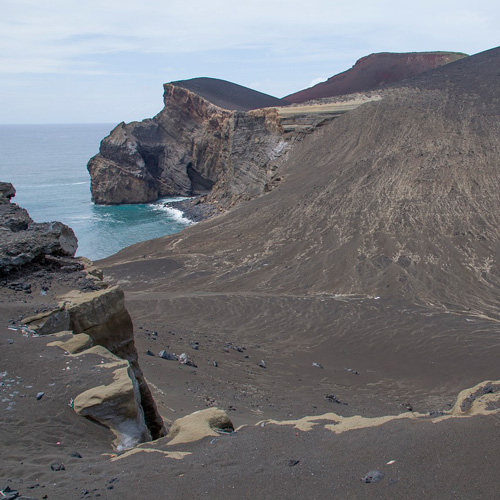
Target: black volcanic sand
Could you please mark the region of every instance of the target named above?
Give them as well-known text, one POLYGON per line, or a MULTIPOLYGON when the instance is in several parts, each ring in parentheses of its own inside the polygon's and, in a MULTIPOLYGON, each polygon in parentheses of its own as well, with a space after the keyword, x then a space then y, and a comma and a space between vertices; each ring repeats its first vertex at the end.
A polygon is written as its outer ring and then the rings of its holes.
MULTIPOLYGON (((46 337, 24 337, 20 332, 8 329, 23 313, 51 304, 56 294, 66 292, 67 286, 54 284, 44 297, 39 293, 37 279, 32 279, 32 295, 1 289, 0 328, 1 375, 0 488, 10 487, 31 498, 65 499, 70 498, 189 498, 246 499, 302 498, 321 499, 422 498, 497 499, 498 448, 500 444, 499 414, 434 422, 427 418, 391 422, 380 426, 335 434, 325 429, 321 420, 308 432, 292 427, 257 423, 265 418, 296 418, 328 412, 342 414, 385 415, 405 412, 400 403, 412 403, 417 411, 449 408, 456 398, 451 389, 452 377, 463 380, 488 377, 487 368, 481 373, 480 362, 491 364, 488 346, 483 344, 483 355, 460 319, 446 315, 428 320, 437 330, 425 340, 400 340, 400 349, 377 346, 376 339, 361 352, 346 338, 332 342, 315 338, 293 348, 291 338, 262 339, 261 347, 254 345, 255 332, 243 337, 232 314, 231 298, 209 297, 211 306, 203 301, 206 313, 193 308, 195 301, 170 300, 155 304, 148 315, 137 301, 138 292, 130 292, 128 302, 136 321, 137 345, 141 352, 148 346, 156 352, 160 347, 191 354, 198 369, 142 354, 141 364, 152 386, 162 414, 171 419, 213 404, 226 409, 236 425, 247 424, 229 436, 210 437, 194 443, 169 447, 165 439, 140 447, 157 451, 116 458, 108 430, 74 414, 69 402, 92 382, 78 375, 89 360, 69 360, 59 348, 46 347, 46 337), (158 314, 158 306, 167 308, 170 331, 144 319, 158 314), (453 362, 460 338, 450 343, 451 331, 461 331, 467 350, 453 362), (360 479, 372 470, 380 470, 385 476, 377 483, 364 483, 360 479), (175 451, 191 453, 182 459, 169 458, 162 453, 175 451), (226 339, 245 349, 242 353, 234 349, 224 350, 226 339), (217 302, 229 304, 226 317, 213 306, 217 302), (341 403, 326 402, 323 398, 326 393, 335 393, 341 403), (66 470, 52 471, 51 464, 64 464, 66 470), (256 366, 261 357, 266 360, 267 369, 256 366), (187 347, 192 340, 200 343, 198 350, 187 347), (409 354, 403 354, 402 344, 407 348, 416 344, 409 354), (311 359, 321 363, 325 368, 313 368, 311 359), (359 375, 344 370, 344 366, 358 369, 359 375), (390 377, 401 377, 399 389, 390 377), (212 358, 218 359, 218 367, 208 365, 212 358), (40 400, 35 399, 39 391, 46 393, 40 400), (435 384, 435 389, 426 395, 425 391, 435 384), (449 360, 442 354, 450 348, 449 360), (421 377, 415 374, 421 364, 421 377)), ((366 320, 374 324, 375 316, 388 309, 396 314, 395 322, 403 322, 402 303, 392 310, 388 304, 372 298, 366 306, 366 320)), ((363 307, 331 298, 312 313, 323 316, 327 308, 344 316, 363 307)), ((248 306, 240 297, 238 308, 250 310, 267 302, 274 313, 285 306, 270 298, 248 306)), ((407 325, 423 311, 408 311, 407 325)), ((475 324, 475 332, 485 332, 487 322, 475 324)), ((283 315, 280 323, 293 326, 294 320, 283 315)), ((294 332, 301 330, 301 320, 295 322, 294 332)), ((304 310, 290 299, 296 311, 304 310)), ((332 322, 332 332, 340 326, 332 322)), ((153 300, 143 296, 151 307, 153 300)), ((252 327, 261 330, 258 321, 252 327)))

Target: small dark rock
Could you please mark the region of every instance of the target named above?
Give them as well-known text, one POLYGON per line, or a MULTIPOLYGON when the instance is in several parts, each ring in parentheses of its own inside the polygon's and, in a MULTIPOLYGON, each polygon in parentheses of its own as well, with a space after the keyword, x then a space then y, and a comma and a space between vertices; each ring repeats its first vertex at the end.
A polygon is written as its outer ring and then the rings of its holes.
POLYGON ((320 363, 314 362, 313 361, 312 366, 318 368, 323 369, 323 367, 320 363))
POLYGON ((151 356, 155 356, 155 354, 150 350, 148 349, 145 351, 146 355, 151 356))
POLYGON ((82 458, 81 454, 77 452, 73 452, 71 455, 71 457, 76 458, 80 458, 80 459, 82 458))
POLYGON ((14 342, 14 340, 12 339, 8 339, 8 343, 11 344, 15 343, 14 342))
POLYGON ((288 466, 291 467, 292 467, 300 463, 300 462, 301 461, 297 460, 290 459, 288 462, 288 466))
POLYGON ((51 470, 54 471, 61 471, 65 470, 65 465, 61 463, 54 463, 50 465, 51 470))
POLYGON ((195 350, 199 350, 199 343, 197 342, 192 342, 191 344, 191 348, 195 350))
POLYGON ((378 470, 369 471, 366 475, 361 478, 362 481, 366 483, 373 483, 381 481, 384 477, 384 473, 378 470))
POLYGON ((261 360, 259 364, 259 366, 263 368, 267 368, 266 363, 264 360, 261 360))
POLYGON ((333 394, 327 394, 324 399, 330 402, 340 404, 347 405, 347 403, 342 402, 333 394))
POLYGON ((36 396, 37 401, 38 400, 41 400, 43 398, 44 394, 44 392, 38 392, 36 396))
POLYGON ((213 366, 216 367, 218 367, 218 363, 215 359, 213 362, 213 366))

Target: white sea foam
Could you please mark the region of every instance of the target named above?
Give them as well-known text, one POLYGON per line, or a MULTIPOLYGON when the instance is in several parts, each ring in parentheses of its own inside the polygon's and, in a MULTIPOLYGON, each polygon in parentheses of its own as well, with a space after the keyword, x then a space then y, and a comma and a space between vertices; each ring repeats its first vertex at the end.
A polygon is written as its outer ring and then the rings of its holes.
POLYGON ((183 215, 182 210, 169 206, 168 203, 173 202, 182 201, 190 198, 186 197, 173 197, 169 198, 164 198, 159 200, 155 203, 148 205, 155 210, 163 211, 168 214, 173 221, 188 225, 194 224, 195 223, 183 215))

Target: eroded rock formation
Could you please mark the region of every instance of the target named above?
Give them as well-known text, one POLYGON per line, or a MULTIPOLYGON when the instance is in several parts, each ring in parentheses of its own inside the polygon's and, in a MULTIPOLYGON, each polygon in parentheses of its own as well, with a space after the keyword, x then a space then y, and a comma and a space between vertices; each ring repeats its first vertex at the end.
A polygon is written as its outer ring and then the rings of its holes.
MULTIPOLYGON (((137 385, 140 396, 140 404, 147 427, 151 435, 155 439, 164 435, 165 431, 163 420, 157 410, 156 405, 138 362, 137 351, 135 347, 132 321, 129 314, 124 305, 124 293, 116 286, 89 293, 83 293, 76 290, 61 298, 61 302, 59 308, 24 320, 30 329, 39 334, 49 334, 59 332, 70 332, 76 336, 83 333, 90 338, 93 346, 100 346, 121 359, 130 366, 132 383, 137 385)), ((112 406, 107 395, 104 399, 106 408, 112 406)), ((80 341, 76 341, 77 347, 80 341)))
POLYGON ((165 84, 164 89, 164 109, 154 118, 128 124, 121 123, 101 143, 100 152, 89 161, 88 168, 91 178, 91 188, 93 201, 99 204, 141 203, 154 201, 163 196, 210 194, 209 200, 213 198, 226 205, 239 198, 253 197, 265 191, 273 175, 274 170, 287 145, 276 110, 265 109, 246 112, 228 110, 218 107, 191 91, 171 84, 165 84))

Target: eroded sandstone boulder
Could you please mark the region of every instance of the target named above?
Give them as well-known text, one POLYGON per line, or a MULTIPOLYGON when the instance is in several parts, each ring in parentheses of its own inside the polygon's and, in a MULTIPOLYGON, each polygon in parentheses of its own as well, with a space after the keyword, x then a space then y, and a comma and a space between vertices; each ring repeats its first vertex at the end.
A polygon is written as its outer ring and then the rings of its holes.
POLYGON ((287 147, 276 109, 253 110, 248 112, 227 110, 214 105, 191 91, 171 84, 164 84, 164 109, 154 118, 127 124, 121 123, 101 143, 100 152, 89 161, 88 168, 91 178, 91 188, 93 201, 99 204, 141 203, 154 201, 163 196, 183 196, 211 194, 220 202, 230 203, 233 198, 252 197, 264 192, 274 172, 275 164, 287 147))
POLYGON ((79 356, 98 355, 98 361, 95 365, 95 371, 92 376, 97 381, 102 381, 106 379, 112 379, 105 383, 94 387, 76 396, 74 400, 73 407, 76 413, 107 426, 116 436, 114 443, 115 447, 119 450, 132 447, 151 439, 150 433, 146 425, 143 410, 141 404, 141 396, 138 383, 128 362, 114 355, 101 346, 96 346, 82 352, 79 356))

